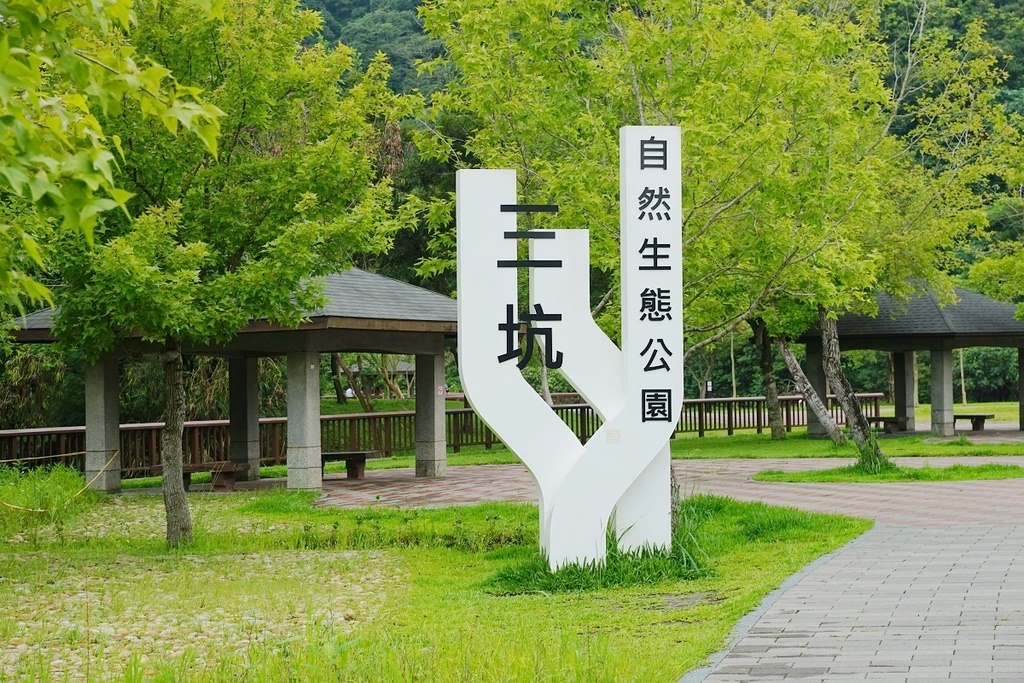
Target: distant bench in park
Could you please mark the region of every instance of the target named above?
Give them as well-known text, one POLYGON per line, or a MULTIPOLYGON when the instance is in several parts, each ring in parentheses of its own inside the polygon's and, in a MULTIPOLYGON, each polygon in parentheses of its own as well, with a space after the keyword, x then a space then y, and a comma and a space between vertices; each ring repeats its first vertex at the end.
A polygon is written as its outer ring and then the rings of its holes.
MULTIPOLYGON (((190 490, 191 480, 191 474, 199 472, 211 472, 212 488, 216 491, 234 491, 235 473, 247 470, 249 466, 248 463, 221 461, 198 463, 182 463, 182 481, 186 491, 190 490)), ((157 475, 162 474, 162 466, 156 466, 153 473, 157 475)))
POLYGON ((892 434, 907 430, 907 417, 879 416, 866 416, 867 422, 880 426, 885 433, 892 434))
POLYGON ((334 452, 326 451, 321 453, 321 461, 322 471, 327 462, 344 461, 346 464, 346 474, 348 479, 361 479, 365 478, 365 472, 366 460, 369 458, 377 458, 384 457, 380 450, 366 450, 364 451, 340 451, 334 452))
POLYGON ((959 420, 971 420, 972 431, 984 431, 986 419, 995 419, 995 414, 978 414, 956 413, 953 415, 954 421, 959 420))

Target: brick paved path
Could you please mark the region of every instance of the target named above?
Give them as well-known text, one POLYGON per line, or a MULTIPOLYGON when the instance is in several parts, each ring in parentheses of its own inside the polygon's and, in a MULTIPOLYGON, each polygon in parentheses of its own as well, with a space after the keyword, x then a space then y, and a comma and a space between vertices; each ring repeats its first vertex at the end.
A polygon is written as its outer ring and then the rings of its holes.
MULTIPOLYGON (((833 459, 673 461, 684 494, 711 493, 823 512, 835 512, 872 518, 879 523, 874 530, 794 577, 742 625, 731 648, 708 669, 692 672, 682 680, 715 683, 794 680, 813 681, 1024 681, 1024 480, 895 484, 793 484, 752 482, 749 475, 765 469, 823 469, 851 462, 833 459)), ((369 471, 364 481, 327 477, 322 504, 348 506, 374 505, 433 506, 476 503, 491 500, 536 501, 532 478, 521 465, 453 467, 443 480, 416 480, 411 470, 369 471)), ((1023 462, 1013 457, 896 459, 900 464, 944 466, 960 462, 1023 462)))
MULTIPOLYGON (((766 607, 711 671, 693 672, 683 680, 711 683, 794 680, 815 681, 1024 681, 1024 480, 898 484, 789 484, 752 482, 748 476, 763 469, 811 469, 837 466, 833 459, 775 461, 687 461, 679 466, 687 489, 826 512, 841 512, 879 520, 876 529, 791 581, 766 607)), ((1011 457, 975 459, 965 458, 896 459, 902 464, 943 466, 959 462, 1022 462, 1011 457)))

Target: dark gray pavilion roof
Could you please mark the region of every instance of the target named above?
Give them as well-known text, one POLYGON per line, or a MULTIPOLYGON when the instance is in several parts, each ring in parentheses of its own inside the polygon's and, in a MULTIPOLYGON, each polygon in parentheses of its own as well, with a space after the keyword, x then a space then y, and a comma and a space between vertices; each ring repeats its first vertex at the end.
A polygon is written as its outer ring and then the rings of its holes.
POLYGON ((54 321, 55 309, 47 308, 26 315, 16 321, 18 328, 24 330, 48 330, 52 328, 54 321))
MULTIPOLYGON (((454 332, 457 316, 457 304, 452 298, 403 282, 355 268, 322 278, 325 306, 307 313, 311 319, 326 319, 391 321, 398 325, 420 323, 438 323, 454 332)), ((22 341, 49 341, 49 332, 54 322, 55 309, 44 309, 29 314, 18 320, 17 325, 23 333, 15 335, 22 341)), ((257 326, 262 330, 268 329, 264 323, 257 326)))
MULTIPOLYGON (((850 314, 839 317, 838 328, 841 346, 845 349, 866 349, 901 350, 951 348, 974 346, 1024 346, 1024 322, 1016 318, 1016 308, 1014 304, 997 301, 979 293, 956 287, 957 302, 942 306, 934 292, 929 292, 907 300, 895 300, 888 294, 880 292, 875 295, 879 310, 877 316, 850 314)), ((816 330, 805 335, 805 339, 819 338, 821 334, 816 330)))
POLYGON ((309 313, 311 318, 322 317, 359 318, 393 320, 453 322, 457 320, 456 302, 449 297, 398 280, 353 268, 344 272, 327 276, 322 281, 327 305, 309 313))

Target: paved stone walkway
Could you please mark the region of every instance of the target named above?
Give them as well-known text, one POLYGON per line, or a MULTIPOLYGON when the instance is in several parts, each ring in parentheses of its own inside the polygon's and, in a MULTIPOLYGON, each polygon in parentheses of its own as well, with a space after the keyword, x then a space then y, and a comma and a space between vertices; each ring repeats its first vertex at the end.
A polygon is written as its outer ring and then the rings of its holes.
MULTIPOLYGON (((719 493, 741 499, 873 518, 880 523, 874 530, 800 576, 778 595, 712 670, 692 674, 686 680, 713 683, 793 680, 818 681, 1024 681, 1024 480, 898 484, 771 484, 750 481, 750 475, 765 468, 799 470, 832 467, 835 461, 818 459, 778 461, 688 461, 680 465, 691 491, 719 493)), ((960 462, 1022 462, 1014 457, 897 459, 901 464, 942 466, 960 462)))
MULTIPOLYGON (((794 484, 753 482, 749 475, 765 469, 805 470, 840 466, 849 460, 833 459, 674 461, 673 466, 685 494, 712 493, 817 511, 868 517, 879 522, 875 529, 792 579, 741 627, 729 651, 715 659, 711 667, 688 674, 683 680, 711 683, 796 680, 811 681, 1024 681, 1024 480, 898 484, 794 484)), ((322 504, 348 506, 374 505, 431 506, 478 503, 490 500, 535 501, 532 478, 521 465, 451 467, 445 480, 415 480, 411 470, 369 471, 364 481, 327 477, 322 504)), ((899 464, 943 466, 958 463, 1007 462, 1021 464, 1024 459, 1011 457, 964 458, 898 458, 899 464)))

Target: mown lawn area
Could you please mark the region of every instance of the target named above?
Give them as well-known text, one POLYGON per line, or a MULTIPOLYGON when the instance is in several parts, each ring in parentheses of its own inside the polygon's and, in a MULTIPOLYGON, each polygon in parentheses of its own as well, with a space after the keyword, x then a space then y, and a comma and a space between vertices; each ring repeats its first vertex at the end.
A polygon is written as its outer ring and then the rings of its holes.
POLYGON ((1024 468, 1014 465, 989 463, 980 465, 955 465, 947 467, 893 467, 878 473, 867 473, 856 466, 799 472, 785 472, 777 470, 768 470, 753 475, 753 480, 773 482, 816 483, 875 483, 898 482, 929 482, 1003 479, 1024 477, 1024 468))
MULTIPOLYGON (((736 434, 732 436, 718 435, 699 438, 694 435, 678 435, 670 444, 672 458, 683 459, 746 458, 809 458, 834 457, 857 458, 857 450, 851 441, 841 447, 824 438, 808 436, 805 429, 792 431, 784 440, 773 441, 768 434, 736 434)), ((1002 444, 970 443, 970 435, 951 441, 932 441, 928 434, 880 435, 879 445, 886 456, 925 457, 1005 455, 1024 455, 1024 444, 1002 444)))
POLYGON ((674 681, 720 647, 735 622, 795 570, 867 530, 869 522, 707 497, 687 499, 680 512, 675 560, 654 565, 616 565, 597 582, 570 576, 554 581, 538 572, 537 507, 523 504, 495 504, 428 510, 367 509, 344 510, 315 507, 315 494, 281 490, 189 495, 198 534, 194 546, 171 552, 164 547, 162 500, 154 495, 80 496, 64 506, 81 479, 47 484, 9 473, 0 477, 0 499, 11 505, 53 510, 46 516, 0 506, 0 680, 316 681, 564 681, 674 681))

